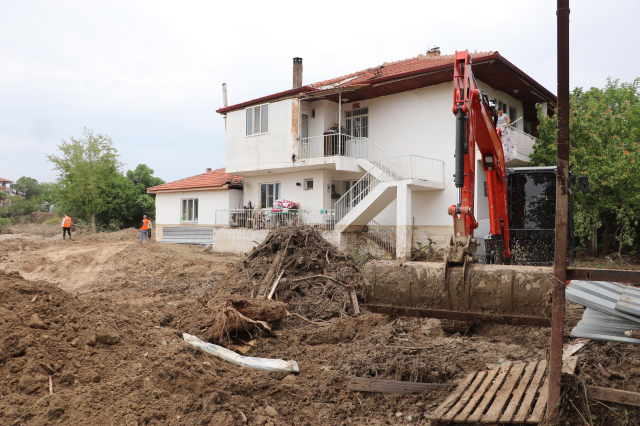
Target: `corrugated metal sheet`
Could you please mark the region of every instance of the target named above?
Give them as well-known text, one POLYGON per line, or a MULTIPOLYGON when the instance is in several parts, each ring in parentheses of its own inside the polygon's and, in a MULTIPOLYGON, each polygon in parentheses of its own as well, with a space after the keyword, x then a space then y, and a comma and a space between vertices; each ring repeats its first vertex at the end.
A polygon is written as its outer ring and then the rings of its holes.
POLYGON ((213 227, 165 227, 163 230, 162 243, 173 243, 196 244, 213 244, 213 227))
POLYGON ((632 287, 627 287, 622 295, 616 305, 616 310, 629 314, 640 317, 640 289, 632 287))
POLYGON ((632 338, 625 336, 624 332, 630 330, 636 330, 640 328, 637 323, 632 322, 617 318, 607 314, 599 312, 591 308, 587 308, 584 313, 582 319, 571 332, 571 337, 578 338, 587 338, 597 340, 610 341, 635 344, 640 345, 640 339, 632 338))
POLYGON ((634 322, 640 324, 640 318, 621 311, 616 309, 617 305, 625 291, 628 287, 619 283, 598 281, 583 281, 575 280, 570 283, 566 290, 566 298, 571 301, 621 319, 634 322))

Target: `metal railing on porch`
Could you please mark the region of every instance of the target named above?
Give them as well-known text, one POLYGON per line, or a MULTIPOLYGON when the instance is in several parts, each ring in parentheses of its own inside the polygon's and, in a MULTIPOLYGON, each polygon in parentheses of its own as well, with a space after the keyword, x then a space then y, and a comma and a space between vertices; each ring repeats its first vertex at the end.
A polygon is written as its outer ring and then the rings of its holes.
POLYGON ((298 154, 298 158, 302 160, 306 159, 336 156, 342 156, 357 159, 365 159, 372 163, 376 163, 381 160, 393 156, 387 151, 368 138, 364 137, 356 137, 341 133, 316 136, 301 139, 299 145, 298 154))
POLYGON ((333 230, 335 223, 335 210, 331 209, 313 210, 307 210, 291 209, 287 210, 265 209, 231 209, 227 210, 216 210, 215 215, 215 227, 222 227, 260 230, 261 229, 275 229, 281 227, 287 227, 299 225, 308 225, 320 230, 333 230))
POLYGON ((533 147, 536 142, 536 138, 531 135, 520 130, 515 127, 509 126, 507 128, 508 133, 507 137, 509 137, 516 147, 516 153, 528 156, 534 153, 533 147))

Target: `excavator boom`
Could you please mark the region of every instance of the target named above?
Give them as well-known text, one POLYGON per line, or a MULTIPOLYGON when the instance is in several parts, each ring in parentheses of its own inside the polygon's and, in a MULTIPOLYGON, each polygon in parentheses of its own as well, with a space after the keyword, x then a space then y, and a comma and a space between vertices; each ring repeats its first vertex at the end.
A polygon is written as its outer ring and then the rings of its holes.
POLYGON ((486 173, 491 236, 485 239, 485 250, 493 263, 502 263, 511 257, 509 247, 509 229, 506 181, 506 169, 499 129, 495 127, 492 118, 493 107, 488 98, 479 88, 472 71, 472 59, 467 50, 455 53, 453 88, 453 112, 456 117, 455 170, 454 182, 459 191, 458 204, 450 206, 448 212, 454 219, 454 233, 451 239, 446 259, 447 263, 458 264, 467 263, 475 252, 478 244, 473 231, 478 227, 474 208, 475 186, 476 146, 480 154, 483 168, 486 173))

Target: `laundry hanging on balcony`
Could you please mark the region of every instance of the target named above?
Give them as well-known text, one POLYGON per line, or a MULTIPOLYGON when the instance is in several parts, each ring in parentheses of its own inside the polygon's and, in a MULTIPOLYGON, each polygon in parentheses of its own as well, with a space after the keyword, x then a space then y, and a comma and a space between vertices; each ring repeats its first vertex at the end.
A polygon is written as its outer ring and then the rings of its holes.
POLYGON ((512 132, 509 128, 505 128, 501 135, 504 157, 506 162, 510 161, 516 158, 517 152, 515 141, 513 137, 512 132))

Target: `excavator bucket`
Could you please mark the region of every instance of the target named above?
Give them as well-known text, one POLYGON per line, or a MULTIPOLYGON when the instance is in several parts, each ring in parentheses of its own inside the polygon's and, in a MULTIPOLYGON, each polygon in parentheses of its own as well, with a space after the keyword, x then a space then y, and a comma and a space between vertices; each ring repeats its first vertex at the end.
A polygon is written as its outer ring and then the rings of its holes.
POLYGON ((477 321, 506 324, 548 327, 551 323, 551 309, 548 301, 553 281, 553 273, 551 267, 470 264, 458 267, 447 266, 443 263, 423 262, 409 262, 402 264, 390 261, 372 261, 365 266, 363 294, 367 308, 371 311, 389 315, 437 318, 464 321, 477 321))

